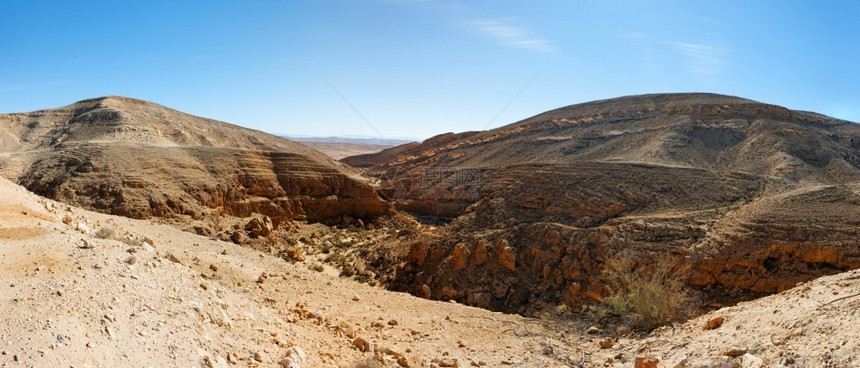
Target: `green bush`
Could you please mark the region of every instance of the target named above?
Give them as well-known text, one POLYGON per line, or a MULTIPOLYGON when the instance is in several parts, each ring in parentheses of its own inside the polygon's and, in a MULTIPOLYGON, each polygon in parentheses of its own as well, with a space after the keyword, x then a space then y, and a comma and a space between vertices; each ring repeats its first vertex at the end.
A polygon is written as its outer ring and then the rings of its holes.
POLYGON ((627 321, 632 328, 643 330, 650 330, 668 323, 683 316, 687 293, 682 280, 688 271, 677 262, 667 256, 650 263, 652 267, 639 264, 630 250, 619 254, 608 262, 604 271, 604 275, 610 290, 606 303, 609 313, 619 316, 627 321))

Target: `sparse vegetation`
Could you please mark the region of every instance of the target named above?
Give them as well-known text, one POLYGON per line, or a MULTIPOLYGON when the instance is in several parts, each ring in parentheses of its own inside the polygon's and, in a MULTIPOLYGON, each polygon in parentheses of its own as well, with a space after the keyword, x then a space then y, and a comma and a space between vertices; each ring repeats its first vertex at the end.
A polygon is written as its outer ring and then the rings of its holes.
POLYGON ((347 249, 351 247, 352 247, 352 242, 348 241, 342 241, 336 244, 337 248, 343 249, 347 249))
POLYGON ((324 262, 331 264, 339 264, 345 261, 345 257, 340 253, 332 253, 330 254, 329 254, 325 257, 324 262))
POLYGON ((606 301, 604 312, 621 317, 632 327, 641 330, 650 330, 670 322, 682 315, 684 302, 688 297, 682 280, 686 270, 674 260, 668 257, 661 258, 650 267, 639 263, 631 251, 626 251, 621 253, 607 263, 604 275, 610 288, 610 293, 606 301))
POLYGON ((351 365, 351 368, 377 368, 382 366, 376 361, 371 358, 366 358, 356 362, 351 365))
POLYGON ((95 234, 95 236, 102 239, 106 239, 113 238, 114 234, 115 234, 115 230, 109 227, 102 227, 102 228, 98 230, 95 234))

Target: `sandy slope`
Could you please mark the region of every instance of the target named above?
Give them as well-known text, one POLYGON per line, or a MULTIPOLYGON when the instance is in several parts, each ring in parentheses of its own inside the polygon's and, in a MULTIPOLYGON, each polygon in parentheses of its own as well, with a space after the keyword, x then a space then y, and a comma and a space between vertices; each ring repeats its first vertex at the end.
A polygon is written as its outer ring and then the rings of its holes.
POLYGON ((860 298, 846 298, 826 305, 822 304, 860 291, 860 272, 849 272, 816 280, 774 296, 720 310, 681 325, 664 328, 647 337, 623 336, 611 348, 601 349, 597 341, 615 334, 606 330, 590 336, 576 314, 539 320, 501 314, 457 304, 431 301, 387 291, 309 270, 301 263, 291 264, 269 255, 147 222, 89 212, 38 197, 0 178, 0 366, 70 366, 74 367, 161 366, 275 366, 297 346, 307 355, 303 367, 348 367, 375 354, 356 349, 353 336, 373 341, 377 366, 394 367, 398 356, 412 366, 452 363, 493 367, 632 366, 634 357, 653 357, 660 366, 673 366, 686 357, 686 366, 741 364, 742 357, 730 358, 722 355, 731 349, 756 355, 768 366, 807 364, 811 366, 848 366, 858 364, 860 330, 855 327, 860 298), (724 316, 725 324, 707 332, 701 327, 714 316, 724 316), (112 229, 114 233, 104 240, 104 229, 112 229))

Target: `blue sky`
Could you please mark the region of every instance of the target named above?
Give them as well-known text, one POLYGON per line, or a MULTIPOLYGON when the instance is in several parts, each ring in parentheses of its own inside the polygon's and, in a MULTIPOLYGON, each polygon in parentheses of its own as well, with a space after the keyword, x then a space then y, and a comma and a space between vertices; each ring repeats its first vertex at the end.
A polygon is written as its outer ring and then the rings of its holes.
POLYGON ((438 133, 496 128, 556 107, 593 100, 642 93, 702 91, 734 95, 860 122, 860 1, 525 1, 387 0, 317 1, 156 1, 141 2, 93 1, 5 1, 0 7, 0 112, 18 112, 62 106, 82 99, 106 95, 123 95, 152 101, 183 111, 273 133, 320 136, 349 135, 426 138, 438 133))

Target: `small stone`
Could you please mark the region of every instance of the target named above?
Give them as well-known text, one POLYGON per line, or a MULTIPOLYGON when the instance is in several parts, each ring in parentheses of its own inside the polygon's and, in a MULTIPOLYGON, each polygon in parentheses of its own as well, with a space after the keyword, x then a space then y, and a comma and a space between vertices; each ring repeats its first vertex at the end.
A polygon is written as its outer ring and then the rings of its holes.
POLYGON ((741 368, 761 368, 764 364, 763 359, 748 353, 744 353, 741 358, 741 368))
POLYGON ((747 350, 734 347, 725 350, 723 353, 724 356, 735 357, 741 356, 747 352, 747 350))
POLYGON ((490 246, 488 242, 484 240, 479 240, 475 248, 474 257, 476 265, 482 265, 488 260, 489 256, 489 250, 490 246))
POLYGON ((637 357, 634 361, 634 368, 657 368, 657 364, 655 360, 653 358, 647 357, 637 357))
POLYGON ((438 361, 438 365, 441 367, 459 367, 459 364, 457 359, 451 358, 443 358, 438 361))
POLYGON ((386 323, 391 326, 395 326, 399 324, 398 323, 396 320, 390 320, 386 323))
POLYGON ((422 284, 421 289, 421 297, 425 298, 426 299, 430 299, 431 297, 431 290, 429 286, 425 284, 422 284))
POLYGON ((400 356, 397 360, 397 364, 403 367, 421 367, 423 364, 423 359, 422 359, 416 355, 410 354, 400 356))
POLYGON ((451 257, 451 261, 452 267, 454 271, 465 269, 468 265, 468 261, 471 254, 471 251, 467 245, 463 243, 458 243, 454 248, 453 253, 451 257))
POLYGON ((511 271, 516 271, 516 255, 515 251, 512 247, 508 246, 504 246, 499 254, 498 259, 498 263, 503 267, 511 271))
POLYGON ((168 253, 166 256, 166 258, 172 262, 182 265, 183 264, 181 260, 175 255, 172 253, 168 253))
POLYGON ((207 290, 209 289, 209 286, 205 283, 200 283, 200 285, 199 285, 202 289, 207 290))
POLYGON ((704 327, 704 330, 712 330, 718 328, 723 324, 724 320, 725 319, 721 316, 717 316, 719 317, 712 318, 707 321, 704 327))
POLYGON ((459 294, 456 290, 449 286, 446 286, 442 288, 441 293, 445 296, 452 300, 456 298, 459 294))
POLYGON ((57 337, 57 341, 62 344, 65 341, 66 337, 64 334, 58 334, 57 337))
POLYGON ((350 338, 354 338, 356 337, 356 333, 355 331, 348 323, 344 322, 340 322, 338 325, 338 329, 346 335, 346 336, 350 338))
POLYGON ((112 322, 116 322, 116 317, 110 314, 106 314, 103 316, 107 321, 112 322))
POLYGON ((280 360, 280 365, 284 368, 301 368, 302 364, 308 359, 305 353, 301 348, 297 347, 291 347, 287 352, 285 357, 280 360))
POLYGON ((378 349, 378 353, 384 355, 388 355, 392 357, 396 360, 402 356, 402 354, 387 347, 382 347, 378 349))
POLYGON ((135 255, 132 255, 125 260, 125 263, 132 265, 136 264, 138 259, 137 258, 135 255))
POLYGON ((86 240, 85 239, 81 239, 82 245, 79 247, 82 249, 93 249, 94 247, 94 245, 86 240))
POLYGON ((214 264, 210 264, 209 267, 209 269, 213 271, 217 271, 218 269, 218 267, 214 264))
POLYGON ((353 301, 360 301, 361 297, 359 295, 355 294, 354 294, 352 298, 353 301))
POLYGON ((595 326, 590 326, 587 331, 588 334, 595 334, 599 333, 600 329, 595 326))
POLYGON ((610 348, 614 345, 615 341, 612 337, 608 337, 606 338, 598 341, 598 344, 601 349, 605 349, 610 348))
POLYGON ((234 231, 231 236, 230 239, 235 243, 240 245, 245 243, 248 241, 248 237, 244 231, 234 231))
POLYGON ((264 352, 260 351, 256 351, 255 353, 254 351, 253 358, 254 360, 261 363, 269 361, 267 356, 264 352))
POLYGON ((363 352, 367 352, 372 351, 373 345, 373 343, 360 337, 358 337, 353 340, 353 344, 359 351, 363 352))
POLYGON ((236 355, 232 353, 228 353, 227 356, 227 361, 232 364, 238 364, 239 361, 237 356, 236 355))

